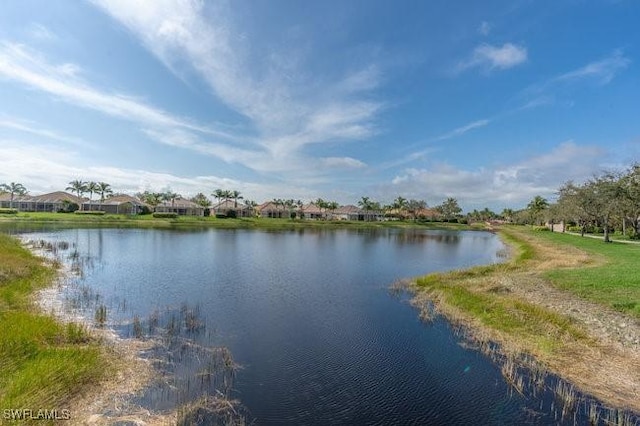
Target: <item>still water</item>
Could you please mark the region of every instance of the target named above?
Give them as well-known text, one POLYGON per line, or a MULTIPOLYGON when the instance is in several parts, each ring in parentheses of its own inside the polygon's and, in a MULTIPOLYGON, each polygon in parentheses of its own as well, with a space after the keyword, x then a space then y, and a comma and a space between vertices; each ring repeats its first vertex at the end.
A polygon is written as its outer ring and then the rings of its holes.
MULTIPOLYGON (((256 230, 206 230, 66 229, 28 233, 26 239, 70 243, 68 253, 62 257, 67 263, 76 261, 77 285, 61 292, 91 319, 97 303, 107 307, 108 323, 122 334, 131 334, 132 317, 157 324, 178 312, 191 312, 199 324, 181 335, 201 347, 228 347, 237 366, 228 393, 246 408, 247 417, 259 425, 310 424, 554 424, 560 421, 543 399, 515 393, 504 380, 498 367, 481 353, 463 348, 449 325, 443 319, 423 324, 406 296, 394 294, 388 289, 396 280, 427 273, 498 262, 504 245, 492 233, 413 230, 306 230, 272 232, 256 230), (79 288, 93 304, 77 303, 79 288)), ((169 410, 197 394, 188 391, 179 396, 158 385, 140 397, 140 402, 156 410, 169 410)), ((182 358, 169 351, 156 356, 170 356, 177 376, 193 373, 195 356, 182 358)))

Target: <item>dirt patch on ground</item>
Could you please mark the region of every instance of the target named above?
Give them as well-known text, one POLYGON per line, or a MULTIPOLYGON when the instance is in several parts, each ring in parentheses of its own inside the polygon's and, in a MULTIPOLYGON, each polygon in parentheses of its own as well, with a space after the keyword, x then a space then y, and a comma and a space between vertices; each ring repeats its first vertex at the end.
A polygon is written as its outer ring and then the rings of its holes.
MULTIPOLYGON (((524 240, 533 247, 535 255, 524 267, 509 269, 484 276, 465 279, 456 284, 474 292, 514 298, 569 318, 571 322, 588 336, 587 340, 561 342, 561 349, 551 354, 533 354, 549 371, 574 384, 579 390, 615 407, 630 409, 640 414, 640 320, 584 299, 555 287, 543 276, 544 272, 553 269, 598 266, 606 261, 602 258, 591 255, 575 248, 543 242, 524 233, 517 232, 517 237, 524 240)), ((432 310, 434 302, 437 311, 456 323, 463 325, 480 340, 498 341, 506 352, 527 352, 526 343, 514 341, 513 337, 489 328, 473 317, 441 302, 437 295, 418 289, 413 302, 424 309, 422 315, 429 316, 428 310, 432 310)))

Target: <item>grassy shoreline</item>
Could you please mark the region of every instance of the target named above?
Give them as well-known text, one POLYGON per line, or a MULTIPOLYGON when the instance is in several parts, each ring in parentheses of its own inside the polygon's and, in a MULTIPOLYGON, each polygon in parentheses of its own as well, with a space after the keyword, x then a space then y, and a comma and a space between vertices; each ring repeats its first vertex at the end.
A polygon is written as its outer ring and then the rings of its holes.
POLYGON ((640 320, 640 311, 635 301, 640 301, 640 278, 634 276, 632 266, 640 251, 640 247, 626 244, 605 244, 596 240, 547 232, 536 232, 523 227, 504 227, 498 231, 513 253, 506 263, 476 267, 465 270, 431 274, 415 279, 415 303, 425 310, 431 306, 453 323, 464 327, 477 343, 497 342, 506 359, 535 359, 536 368, 543 368, 574 384, 585 393, 592 395, 612 406, 640 412, 639 388, 640 384, 640 344, 614 341, 616 336, 592 325, 599 322, 631 327, 640 320))
MULTIPOLYGON (((33 416, 37 416, 38 410, 58 410, 58 416, 64 416, 72 403, 72 399, 84 392, 109 374, 111 365, 101 344, 83 326, 73 323, 63 324, 50 315, 45 314, 35 305, 34 293, 52 284, 57 274, 54 265, 49 265, 21 245, 19 241, 0 233, 0 343, 0 410, 33 410, 33 416)), ((0 423, 16 424, 3 416, 0 423)), ((73 418, 73 412, 67 413, 73 418)))
POLYGON ((373 222, 353 221, 311 220, 267 218, 229 218, 223 219, 211 217, 180 216, 175 219, 155 218, 151 215, 144 215, 132 216, 108 214, 99 216, 58 213, 20 213, 13 215, 0 215, 0 225, 25 225, 34 224, 88 227, 105 227, 114 226, 118 227, 161 228, 172 228, 191 227, 195 228, 260 229, 295 229, 308 228, 341 229, 390 228, 416 228, 449 230, 484 229, 484 225, 474 226, 454 223, 438 222, 388 221, 373 222))

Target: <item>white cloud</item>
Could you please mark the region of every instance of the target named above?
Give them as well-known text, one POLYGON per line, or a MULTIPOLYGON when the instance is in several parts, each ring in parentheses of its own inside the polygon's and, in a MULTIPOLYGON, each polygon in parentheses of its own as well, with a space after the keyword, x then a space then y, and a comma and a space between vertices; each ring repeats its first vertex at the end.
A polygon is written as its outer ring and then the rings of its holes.
POLYGON ((498 69, 503 70, 511 68, 521 64, 527 61, 528 57, 527 49, 525 47, 516 45, 511 43, 506 43, 500 47, 487 44, 483 44, 475 48, 470 58, 466 61, 459 64, 457 68, 458 72, 477 67, 490 71, 494 69, 498 69))
POLYGON ((0 138, 0 156, 3 160, 3 166, 0 170, 0 182, 14 181, 24 184, 31 193, 36 194, 53 191, 64 190, 72 179, 103 181, 111 184, 115 192, 133 193, 146 190, 154 190, 158 191, 169 188, 185 196, 192 196, 201 191, 207 195, 217 188, 235 189, 241 191, 246 198, 258 201, 284 196, 297 198, 316 197, 315 191, 298 183, 294 185, 280 183, 248 182, 211 175, 190 177, 161 172, 136 169, 126 169, 89 162, 71 151, 39 145, 31 145, 21 141, 0 138))
POLYGON ((149 105, 130 96, 105 92, 93 87, 73 77, 80 68, 72 64, 64 64, 60 66, 51 65, 42 58, 22 45, 6 42, 0 42, 0 76, 17 81, 28 86, 56 96, 72 104, 99 111, 106 114, 132 121, 168 127, 177 127, 224 137, 229 135, 172 115, 162 110, 149 105))
POLYGON ((584 79, 593 79, 598 81, 603 84, 607 84, 621 71, 627 68, 631 61, 620 49, 614 51, 611 55, 601 60, 592 62, 582 67, 558 76, 553 80, 558 82, 569 81, 584 79))
POLYGON ((332 168, 362 168, 366 167, 366 164, 359 160, 349 157, 328 157, 321 159, 321 162, 324 166, 332 168))
POLYGON ((598 147, 577 145, 572 140, 559 145, 547 153, 527 159, 516 164, 471 170, 460 169, 447 164, 441 164, 428 168, 411 168, 396 176, 385 189, 389 191, 406 197, 426 199, 430 203, 437 203, 448 197, 455 197, 465 208, 492 207, 496 208, 509 207, 518 208, 523 206, 537 194, 552 199, 560 186, 567 180, 581 181, 588 178, 599 169, 604 152, 598 147))
POLYGON ((19 119, 14 117, 0 115, 0 128, 15 130, 31 134, 66 143, 78 146, 89 147, 89 143, 81 139, 60 134, 51 130, 40 127, 35 123, 31 121, 19 119))
POLYGON ((455 129, 449 132, 437 137, 432 140, 439 141, 453 138, 464 134, 474 129, 486 126, 491 122, 487 119, 481 119, 455 129))
POLYGON ((142 2, 94 0, 95 4, 127 28, 141 40, 142 44, 173 71, 186 64, 199 74, 223 103, 252 120, 259 132, 262 145, 275 156, 290 155, 306 144, 366 138, 374 134, 376 128, 373 122, 382 106, 380 102, 358 99, 359 94, 376 89, 379 83, 379 70, 371 64, 332 81, 314 79, 289 46, 280 51, 275 47, 267 53, 252 51, 246 39, 248 32, 236 25, 230 17, 231 12, 218 4, 184 0, 168 0, 146 3, 142 2))

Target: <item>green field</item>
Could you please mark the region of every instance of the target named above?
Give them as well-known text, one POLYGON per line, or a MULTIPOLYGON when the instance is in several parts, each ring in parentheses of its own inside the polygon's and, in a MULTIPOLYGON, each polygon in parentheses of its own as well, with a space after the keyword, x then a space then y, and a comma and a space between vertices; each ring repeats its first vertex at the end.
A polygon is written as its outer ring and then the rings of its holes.
POLYGON ((34 292, 50 284, 56 273, 55 269, 45 265, 13 238, 0 233, 0 410, 31 409, 35 411, 42 409, 67 409, 70 399, 82 392, 86 387, 108 374, 109 368, 100 345, 91 337, 82 326, 75 324, 62 324, 50 316, 40 313, 33 303, 34 292))
POLYGON ((635 316, 640 318, 640 274, 638 270, 638 262, 640 258, 640 244, 624 243, 617 242, 606 244, 602 240, 558 233, 543 232, 538 234, 540 238, 554 244, 567 244, 594 255, 601 256, 605 261, 605 265, 578 269, 562 269, 549 271, 545 275, 558 287, 572 292, 582 297, 635 316))

